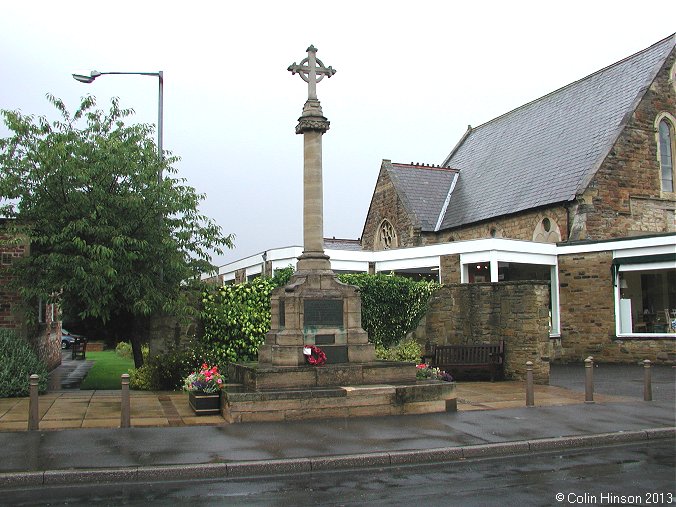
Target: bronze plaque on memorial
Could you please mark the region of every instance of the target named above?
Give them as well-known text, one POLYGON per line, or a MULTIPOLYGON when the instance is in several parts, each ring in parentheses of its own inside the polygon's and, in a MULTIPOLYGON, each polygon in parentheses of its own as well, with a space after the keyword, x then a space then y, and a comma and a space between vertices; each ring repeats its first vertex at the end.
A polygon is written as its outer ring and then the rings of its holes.
POLYGON ((304 302, 304 327, 343 327, 343 299, 306 299, 304 302))

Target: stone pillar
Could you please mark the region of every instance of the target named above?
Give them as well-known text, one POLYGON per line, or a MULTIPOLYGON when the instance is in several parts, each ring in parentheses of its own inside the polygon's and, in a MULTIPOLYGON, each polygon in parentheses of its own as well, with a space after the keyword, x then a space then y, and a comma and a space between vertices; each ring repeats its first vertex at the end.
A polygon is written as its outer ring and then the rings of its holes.
POLYGON ((321 107, 318 100, 308 99, 295 132, 304 135, 304 198, 303 215, 304 251, 299 260, 297 271, 302 273, 322 271, 327 272, 331 270, 329 258, 324 252, 323 245, 323 189, 322 166, 322 137, 329 127, 329 123, 322 113, 321 107))

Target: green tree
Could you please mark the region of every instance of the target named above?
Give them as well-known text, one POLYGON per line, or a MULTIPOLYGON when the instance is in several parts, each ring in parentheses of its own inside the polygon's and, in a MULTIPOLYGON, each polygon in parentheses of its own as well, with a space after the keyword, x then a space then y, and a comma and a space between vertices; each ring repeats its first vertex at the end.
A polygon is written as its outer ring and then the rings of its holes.
MULTIPOLYGON (((108 112, 95 109, 95 97, 85 97, 72 115, 60 99, 47 95, 62 117, 50 124, 45 117, 26 116, 17 111, 2 110, 2 117, 12 136, 0 140, 0 216, 7 217, 15 237, 26 237, 30 242, 31 254, 12 265, 17 285, 26 301, 42 300, 60 303, 66 314, 111 325, 143 320, 147 316, 160 312, 181 313, 186 307, 182 287, 198 280, 201 273, 212 270, 210 252, 221 253, 223 247, 232 247, 232 235, 224 236, 219 226, 197 210, 203 197, 181 179, 175 177, 176 171, 171 165, 179 159, 168 153, 158 157, 152 125, 124 123, 134 112, 130 109, 121 109, 117 99, 113 99, 108 112), (158 181, 160 170, 164 177, 158 181)), ((135 332, 131 337, 136 366, 142 365, 141 337, 135 332)))

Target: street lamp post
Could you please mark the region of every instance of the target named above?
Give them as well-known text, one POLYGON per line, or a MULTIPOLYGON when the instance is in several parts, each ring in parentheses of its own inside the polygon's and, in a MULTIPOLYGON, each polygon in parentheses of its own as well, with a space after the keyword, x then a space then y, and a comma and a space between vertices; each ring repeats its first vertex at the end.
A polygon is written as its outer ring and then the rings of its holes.
MULTIPOLYGON (((158 103, 158 124, 157 128, 158 140, 158 154, 161 161, 163 158, 163 71, 153 72, 101 72, 94 70, 87 74, 72 73, 74 79, 80 82, 88 84, 92 83, 97 78, 102 75, 138 75, 158 77, 159 82, 158 103)), ((161 183, 162 179, 162 168, 160 167, 158 174, 158 183, 161 183)))

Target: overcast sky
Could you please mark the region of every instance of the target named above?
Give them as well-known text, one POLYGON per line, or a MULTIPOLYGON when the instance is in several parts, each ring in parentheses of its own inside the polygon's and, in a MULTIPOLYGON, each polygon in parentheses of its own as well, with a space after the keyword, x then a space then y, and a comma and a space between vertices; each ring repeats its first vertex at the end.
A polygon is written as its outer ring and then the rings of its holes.
MULTIPOLYGON (((673 0, 593 1, 380 1, 194 1, 44 1, 3 2, 0 18, 0 108, 57 118, 44 95, 52 92, 74 110, 83 95, 92 94, 105 110, 113 96, 136 111, 136 122, 157 122, 157 78, 138 76, 103 76, 88 86, 71 78, 74 71, 164 71, 164 148, 181 157, 179 174, 206 197, 201 209, 227 232, 236 234, 235 249, 214 260, 220 264, 276 247, 302 245, 302 137, 293 132, 307 95, 307 84, 286 70, 290 64, 302 60, 310 43, 318 48, 317 57, 338 72, 318 85, 318 97, 332 128, 323 137, 324 203, 324 233, 326 237, 359 238, 382 159, 440 164, 468 127, 478 125, 645 48, 676 31, 676 4, 673 0)), ((0 125, 0 137, 9 133, 0 125)))

